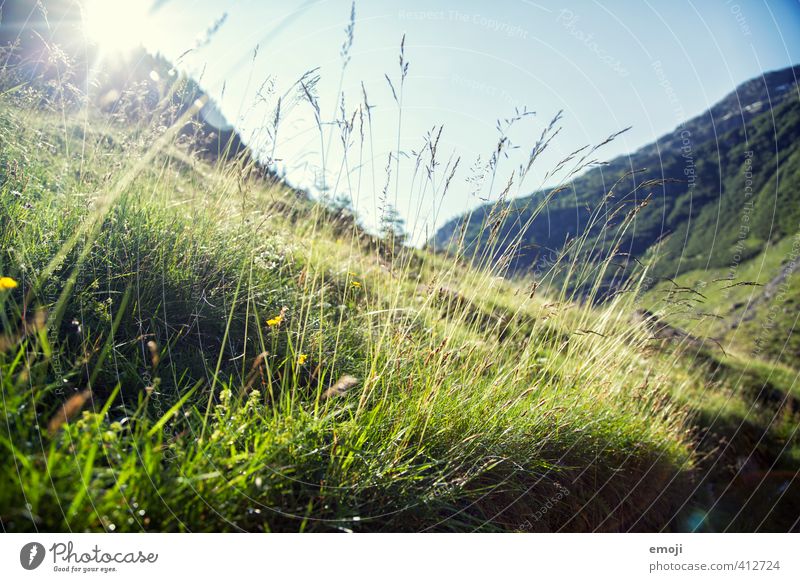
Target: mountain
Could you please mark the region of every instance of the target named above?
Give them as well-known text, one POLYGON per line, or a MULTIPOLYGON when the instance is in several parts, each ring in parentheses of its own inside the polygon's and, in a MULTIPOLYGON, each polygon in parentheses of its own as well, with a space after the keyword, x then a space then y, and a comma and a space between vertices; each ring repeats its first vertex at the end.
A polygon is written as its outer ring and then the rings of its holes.
POLYGON ((492 234, 501 242, 488 253, 491 258, 514 254, 509 268, 514 275, 532 272, 554 250, 564 249, 565 242, 586 235, 584 247, 608 255, 624 214, 616 212, 619 207, 642 202, 648 194, 652 198, 638 211, 621 238, 615 252, 644 258, 661 241, 660 258, 652 267, 652 275, 669 278, 694 269, 729 267, 757 256, 769 242, 778 241, 796 232, 800 221, 800 200, 794 191, 800 180, 800 101, 797 82, 800 67, 796 66, 762 75, 744 83, 704 113, 678 126, 675 130, 631 154, 614 159, 579 176, 563 192, 541 191, 506 203, 503 213, 490 203, 448 222, 435 235, 431 244, 439 250, 452 249, 464 233, 463 248, 484 252, 492 234), (501 215, 501 224, 493 226, 498 235, 481 226, 501 215), (553 196, 539 214, 535 211, 549 194, 553 196), (595 209, 601 219, 590 224, 595 209), (606 198, 613 186, 614 197, 606 198), (521 243, 512 249, 515 238, 521 243))
POLYGON ((83 29, 81 13, 84 9, 81 0, 0 0, 0 61, 7 70, 13 70, 16 79, 21 83, 41 82, 45 80, 53 86, 64 84, 66 97, 85 93, 102 110, 114 113, 117 119, 143 122, 163 99, 169 101, 172 107, 163 107, 162 122, 170 124, 185 115, 185 123, 180 132, 193 153, 209 161, 239 159, 261 176, 270 174, 269 170, 257 160, 235 128, 225 118, 215 103, 194 79, 177 73, 172 64, 159 55, 152 55, 140 47, 125 54, 101 55, 98 47, 87 40, 83 29), (196 104, 203 104, 196 113, 186 114, 196 104))

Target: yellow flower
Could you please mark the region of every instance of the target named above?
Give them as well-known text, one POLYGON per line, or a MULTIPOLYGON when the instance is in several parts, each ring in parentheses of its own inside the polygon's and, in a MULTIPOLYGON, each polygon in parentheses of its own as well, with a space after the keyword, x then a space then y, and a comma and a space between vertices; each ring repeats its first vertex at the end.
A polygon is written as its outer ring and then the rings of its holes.
POLYGON ((0 277, 0 291, 7 290, 15 289, 18 285, 17 281, 10 277, 0 277))
POLYGON ((306 362, 308 357, 307 354, 300 353, 297 359, 297 363, 298 365, 302 365, 306 362))
POLYGON ((358 281, 353 281, 352 280, 351 285, 353 288, 357 289, 362 287, 362 284, 358 281))
POLYGON ((269 327, 273 327, 278 326, 281 324, 283 316, 280 314, 269 320, 266 322, 269 327))

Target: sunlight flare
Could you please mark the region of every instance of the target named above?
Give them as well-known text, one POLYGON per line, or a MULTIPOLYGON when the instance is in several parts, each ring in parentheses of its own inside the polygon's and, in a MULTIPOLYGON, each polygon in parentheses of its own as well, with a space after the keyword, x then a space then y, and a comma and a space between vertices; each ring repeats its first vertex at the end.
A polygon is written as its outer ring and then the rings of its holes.
POLYGON ((144 44, 149 33, 149 25, 147 15, 147 3, 136 0, 88 0, 85 5, 83 16, 83 24, 87 37, 93 42, 97 44, 101 51, 109 53, 127 53, 144 44))

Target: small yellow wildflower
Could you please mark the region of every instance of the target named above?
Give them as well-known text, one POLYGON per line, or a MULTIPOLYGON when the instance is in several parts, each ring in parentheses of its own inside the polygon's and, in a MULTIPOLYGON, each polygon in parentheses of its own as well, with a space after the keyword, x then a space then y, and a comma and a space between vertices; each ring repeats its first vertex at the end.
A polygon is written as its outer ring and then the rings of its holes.
POLYGON ((266 322, 269 327, 273 327, 278 326, 281 324, 283 318, 284 317, 280 314, 270 319, 266 322))
POLYGON ((362 284, 358 281, 353 281, 352 280, 351 285, 353 288, 357 289, 362 287, 362 284))
POLYGON ((0 291, 15 289, 18 285, 17 281, 10 277, 0 277, 0 291))
POLYGON ((297 361, 298 365, 302 365, 306 362, 308 357, 307 354, 302 353, 298 355, 297 361))

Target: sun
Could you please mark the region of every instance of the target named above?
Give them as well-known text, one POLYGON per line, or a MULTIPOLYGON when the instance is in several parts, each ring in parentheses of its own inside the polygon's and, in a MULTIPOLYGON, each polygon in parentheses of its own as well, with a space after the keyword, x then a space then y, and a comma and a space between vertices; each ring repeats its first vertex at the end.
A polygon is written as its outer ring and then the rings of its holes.
POLYGON ((86 34, 92 42, 96 43, 101 51, 109 53, 124 53, 129 52, 138 47, 143 43, 149 32, 149 25, 147 15, 147 3, 142 0, 85 0, 83 15, 83 26, 86 34))

